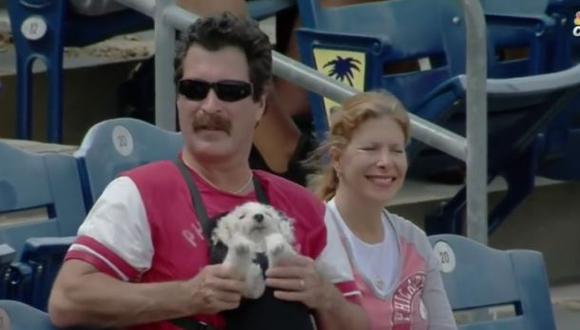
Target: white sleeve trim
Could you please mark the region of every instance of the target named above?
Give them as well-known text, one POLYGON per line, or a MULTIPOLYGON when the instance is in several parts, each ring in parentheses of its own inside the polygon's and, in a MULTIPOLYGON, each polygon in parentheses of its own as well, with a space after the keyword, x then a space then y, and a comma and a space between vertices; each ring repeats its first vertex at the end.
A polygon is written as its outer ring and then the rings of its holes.
POLYGON ((82 251, 86 253, 90 254, 104 262, 108 266, 124 281, 129 281, 129 277, 111 262, 103 256, 89 247, 84 245, 78 244, 73 244, 70 248, 71 251, 82 251))
MULTIPOLYGON (((78 231, 78 235, 91 237, 103 245, 142 274, 151 267, 154 252, 150 228, 145 208, 136 184, 129 177, 119 177, 111 182, 106 188, 89 213, 78 231)), ((105 261, 104 257, 92 251, 95 256, 105 261)))

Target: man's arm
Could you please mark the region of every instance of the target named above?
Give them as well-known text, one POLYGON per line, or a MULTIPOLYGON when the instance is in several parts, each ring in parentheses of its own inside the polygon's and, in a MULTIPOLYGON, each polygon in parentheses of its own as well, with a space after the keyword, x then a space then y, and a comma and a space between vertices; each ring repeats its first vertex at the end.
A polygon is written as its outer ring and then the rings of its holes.
POLYGON ((229 269, 221 265, 207 266, 197 276, 190 280, 159 283, 130 283, 119 280, 101 272, 91 265, 82 261, 70 260, 65 262, 54 284, 49 303, 49 314, 52 321, 57 327, 84 326, 113 327, 122 327, 171 319, 200 314, 212 314, 222 310, 235 309, 239 304, 243 285, 241 281, 231 278, 229 269))
POLYGON ((316 269, 314 261, 310 258, 303 256, 297 256, 285 261, 282 265, 269 269, 266 274, 267 278, 266 284, 279 290, 274 291, 274 296, 281 300, 301 302, 315 311, 318 328, 325 330, 350 330, 369 329, 370 325, 365 312, 360 305, 348 301, 336 287, 324 279, 316 269))

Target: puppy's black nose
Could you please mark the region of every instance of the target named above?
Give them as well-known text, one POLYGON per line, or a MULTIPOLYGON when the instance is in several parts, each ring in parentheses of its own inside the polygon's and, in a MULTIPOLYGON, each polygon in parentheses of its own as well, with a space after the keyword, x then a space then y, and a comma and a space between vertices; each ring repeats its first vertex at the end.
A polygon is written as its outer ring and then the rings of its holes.
POLYGON ((259 223, 262 223, 264 219, 264 216, 261 214, 255 214, 254 216, 254 220, 259 223))

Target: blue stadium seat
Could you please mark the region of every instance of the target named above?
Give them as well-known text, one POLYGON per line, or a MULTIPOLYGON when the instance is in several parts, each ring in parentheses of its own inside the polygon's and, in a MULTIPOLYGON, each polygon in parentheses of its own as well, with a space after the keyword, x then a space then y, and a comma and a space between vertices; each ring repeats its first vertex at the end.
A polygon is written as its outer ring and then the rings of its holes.
POLYGON ((439 257, 442 267, 442 276, 445 288, 452 308, 454 312, 479 311, 496 308, 496 314, 501 315, 502 306, 507 316, 494 319, 480 319, 467 324, 459 324, 459 328, 463 330, 514 330, 518 329, 527 330, 552 330, 556 329, 549 291, 548 281, 542 254, 538 252, 529 250, 514 250, 502 251, 487 247, 479 243, 461 236, 444 234, 429 237, 430 241, 439 257))
POLYGON ((58 330, 51 323, 47 314, 33 307, 17 301, 9 300, 0 300, 0 323, 1 329, 10 330, 58 330))
MULTIPOLYGON (((565 112, 558 116, 539 137, 538 142, 540 146, 541 154, 538 169, 538 174, 549 178, 561 180, 580 180, 580 154, 576 151, 580 149, 580 101, 576 100, 574 104, 565 112)), ((562 30, 557 39, 557 47, 552 48, 554 53, 552 57, 554 61, 553 65, 556 69, 565 68, 571 64, 580 63, 580 15, 580 0, 550 0, 548 12, 555 20, 560 22, 562 30)))
POLYGON ((80 174, 83 185, 85 204, 88 211, 109 182, 115 178, 122 172, 144 164, 159 160, 174 159, 180 151, 183 143, 180 133, 166 131, 146 122, 129 118, 120 118, 104 121, 94 126, 88 131, 75 155, 78 161, 80 174))
POLYGON ((539 136, 539 142, 542 147, 542 153, 537 172, 541 176, 552 179, 565 181, 570 180, 580 181, 580 153, 577 151, 580 150, 580 123, 577 123, 575 128, 571 128, 567 125, 563 127, 556 126, 547 131, 539 136))
POLYGON ((26 264, 16 261, 17 253, 9 244, 0 244, 0 299, 19 299, 24 300, 30 296, 26 294, 30 292, 30 282, 31 268, 26 264))
MULTIPOLYGON (((381 87, 393 92, 413 113, 436 94, 440 93, 435 87, 465 72, 465 31, 463 12, 457 0, 400 0, 382 1, 332 8, 322 8, 317 0, 298 0, 300 15, 304 27, 298 30, 298 36, 301 58, 305 63, 326 73, 335 72, 330 75, 357 88, 366 90, 381 87), (357 76, 362 76, 357 86, 357 76)), ((510 9, 514 2, 483 0, 488 22, 488 70, 490 78, 504 78, 528 76, 547 72, 545 62, 546 44, 540 42, 554 24, 554 20, 544 13, 548 0, 533 0, 517 1, 521 6, 510 9), (507 58, 505 52, 519 49, 530 54, 514 59, 507 58), (517 15, 518 9, 523 11, 517 15)), ((324 108, 320 97, 312 94, 311 99, 315 113, 322 113, 319 108, 324 108)), ((317 118, 317 130, 326 130, 326 120, 317 118)), ((435 113, 423 110, 423 116, 430 119, 437 117, 435 113)))
MULTIPOLYGON (((385 88, 398 97, 411 112, 460 134, 465 134, 465 98, 466 90, 465 67, 465 31, 463 11, 456 0, 396 0, 359 4, 337 8, 321 8, 318 2, 313 0, 298 0, 299 8, 305 27, 298 31, 300 54, 305 63, 360 90, 385 88)), ((508 183, 508 192, 505 197, 490 214, 490 232, 496 229, 508 215, 533 189, 538 156, 537 137, 560 113, 567 110, 580 89, 580 66, 575 66, 553 73, 546 60, 556 30, 554 20, 545 13, 549 0, 512 1, 506 2, 488 0, 483 2, 488 24, 488 93, 489 145, 489 180, 502 175, 508 183)), ((465 164, 414 141, 408 149, 411 165, 410 174, 429 175, 448 169, 458 172, 465 164)), ((453 232, 461 234, 465 202, 465 188, 437 213, 433 214, 427 221, 429 233, 453 232)), ((316 95, 310 97, 317 135, 323 137, 327 129, 327 110, 331 104, 316 95)))
POLYGON ((42 310, 46 310, 49 296, 54 281, 63 262, 66 253, 71 244, 74 242, 75 236, 68 236, 64 237, 53 237, 31 238, 27 240, 22 253, 21 262, 26 263, 31 269, 31 287, 34 288, 34 293, 27 302, 31 305, 42 310))
POLYGON ((574 32, 575 27, 580 26, 579 22, 576 18, 577 11, 580 11, 580 1, 576 0, 550 0, 547 12, 551 16, 559 23, 561 32, 557 37, 557 47, 554 47, 552 56, 555 69, 560 69, 565 68, 571 64, 580 62, 580 31, 574 32))
POLYGON ((75 235, 78 227, 86 214, 83 204, 81 184, 75 159, 71 156, 60 154, 33 154, 0 142, 0 159, 5 160, 0 163, 0 213, 6 218, 0 226, 0 241, 8 244, 16 250, 19 256, 26 240, 31 237, 60 236, 66 236, 75 235))
POLYGON ((0 297, 7 297, 10 287, 8 279, 10 277, 9 274, 11 263, 15 260, 16 256, 16 251, 11 247, 7 244, 0 244, 0 297))
MULTIPOLYGON (((101 15, 80 14, 68 0, 9 0, 8 7, 17 52, 18 92, 17 133, 19 139, 30 139, 32 135, 33 110, 32 89, 32 65, 37 59, 45 62, 49 80, 47 134, 48 141, 58 143, 62 142, 63 74, 63 46, 83 46, 98 42, 114 36, 153 28, 153 20, 149 17, 131 9, 109 10, 91 4, 103 0, 84 1, 84 5, 89 12, 91 7, 98 7, 101 15)), ((294 5, 295 0, 253 0, 248 3, 249 14, 257 20, 272 16, 278 12, 294 5)), ((108 1, 110 5, 119 6, 113 1, 108 1)))
POLYGON ((4 294, 0 298, 16 299, 28 302, 41 300, 35 295, 42 286, 53 280, 53 269, 59 267, 58 263, 54 265, 43 264, 44 269, 28 263, 29 260, 42 260, 38 253, 32 258, 27 257, 30 244, 26 245, 27 240, 37 237, 55 237, 76 235, 77 230, 86 215, 82 194, 81 184, 76 161, 72 156, 56 154, 33 154, 15 148, 0 142, 0 159, 9 160, 0 162, 0 214, 5 218, 0 227, 0 241, 9 244, 16 252, 18 262, 11 263, 3 277, 4 294))
MULTIPOLYGON (((536 15, 540 12, 546 12, 552 20, 553 31, 544 31, 538 30, 545 42, 547 51, 545 55, 547 63, 546 72, 555 72, 569 68, 576 63, 580 63, 580 35, 574 36, 574 28, 578 26, 576 34, 580 34, 580 18, 575 17, 580 10, 580 0, 551 0, 518 2, 518 6, 513 3, 499 0, 483 0, 483 5, 493 2, 495 7, 505 7, 501 10, 511 9, 515 15, 536 15)), ((580 180, 580 155, 576 151, 580 146, 580 100, 575 100, 551 122, 547 126, 537 139, 538 148, 538 167, 537 174, 545 177, 562 180, 580 180)))

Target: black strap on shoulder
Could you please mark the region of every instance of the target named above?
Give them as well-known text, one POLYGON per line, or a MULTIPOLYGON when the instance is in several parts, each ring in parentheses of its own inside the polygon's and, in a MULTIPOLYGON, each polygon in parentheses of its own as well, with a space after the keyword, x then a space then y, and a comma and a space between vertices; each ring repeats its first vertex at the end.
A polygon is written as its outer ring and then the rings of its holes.
POLYGON ((197 218, 202 228, 204 235, 208 241, 211 239, 211 225, 204 205, 201 196, 198 189, 193 180, 191 174, 182 159, 178 158, 175 162, 180 171, 181 174, 189 189, 192 200, 193 206, 196 213, 197 218))
MULTIPOLYGON (((189 189, 196 215, 202 227, 203 233, 207 240, 211 239, 211 229, 212 227, 199 191, 192 178, 191 174, 181 158, 179 158, 174 161, 177 166, 189 189)), ((253 182, 257 200, 261 203, 265 204, 269 204, 269 201, 262 185, 255 175, 253 177, 253 182)))
MULTIPOLYGON (((189 189, 194 209, 199 222, 202 228, 204 235, 208 241, 211 239, 211 225, 206 211, 201 198, 201 195, 195 184, 189 171, 182 160, 178 158, 174 161, 189 189)), ((208 325, 198 322, 188 318, 181 318, 177 319, 174 319, 170 321, 173 325, 185 330, 212 330, 213 328, 208 325)))
POLYGON ((263 204, 270 204, 266 194, 262 185, 255 175, 254 174, 253 179, 254 188, 256 195, 256 197, 259 202, 263 204))

